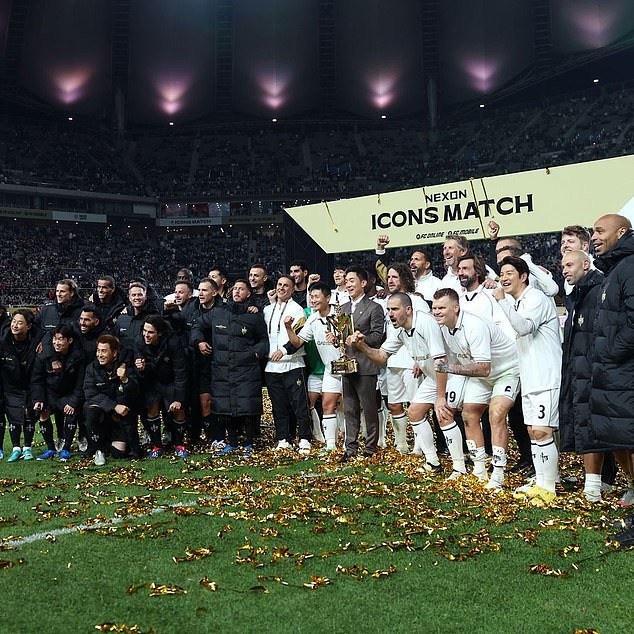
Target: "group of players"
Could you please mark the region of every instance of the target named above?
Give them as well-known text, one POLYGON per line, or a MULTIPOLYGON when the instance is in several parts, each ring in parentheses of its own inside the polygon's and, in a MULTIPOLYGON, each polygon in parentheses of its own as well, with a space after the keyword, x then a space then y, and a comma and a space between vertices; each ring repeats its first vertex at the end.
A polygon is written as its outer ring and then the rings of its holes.
POLYGON ((53 301, 36 314, 22 308, 4 319, 0 340, 0 371, 2 378, 2 440, 6 417, 13 449, 7 461, 33 460, 32 444, 38 420, 47 448, 37 459, 69 459, 78 427, 79 449, 103 466, 107 455, 117 458, 159 457, 169 448, 183 458, 201 438, 210 441, 215 454, 250 453, 259 430, 263 386, 269 390, 278 449, 310 454, 319 446, 325 454, 337 448, 338 430, 344 430, 342 463, 373 455, 387 444, 389 417, 396 450, 409 454, 408 422, 414 434, 414 453, 422 454, 420 470, 442 473, 439 449, 451 456, 450 481, 465 477, 469 469, 486 490, 499 491, 505 484, 510 428, 520 453, 513 469, 535 477, 515 493, 537 507, 550 505, 556 498, 560 450, 584 454, 585 496, 590 501, 600 501, 606 451, 612 449, 629 482, 622 503, 634 503, 632 447, 600 441, 607 427, 593 424, 602 389, 593 340, 628 346, 633 358, 630 286, 620 294, 627 313, 619 331, 596 332, 610 279, 614 284, 614 257, 634 242, 630 222, 620 215, 607 215, 596 221, 592 236, 581 225, 564 228, 561 241, 562 269, 566 282, 561 289, 548 271, 534 263, 516 238, 498 238, 499 226, 491 221, 491 266, 460 236, 448 236, 443 247, 445 277, 434 277, 428 254, 415 249, 408 263, 385 263, 389 236, 378 236, 376 272, 357 266, 334 270, 334 289, 298 261, 269 289, 268 270, 261 264, 251 266, 248 277, 228 285, 226 271, 217 266, 194 288, 191 270, 179 270, 173 295, 160 299, 143 279, 132 279, 126 293, 104 274, 88 302, 81 298, 74 280, 59 280, 53 301), (561 326, 553 297, 564 297, 568 311, 562 356, 561 326), (592 242, 596 255, 606 278, 596 269, 589 251, 592 242), (590 306, 585 287, 595 288, 590 306))

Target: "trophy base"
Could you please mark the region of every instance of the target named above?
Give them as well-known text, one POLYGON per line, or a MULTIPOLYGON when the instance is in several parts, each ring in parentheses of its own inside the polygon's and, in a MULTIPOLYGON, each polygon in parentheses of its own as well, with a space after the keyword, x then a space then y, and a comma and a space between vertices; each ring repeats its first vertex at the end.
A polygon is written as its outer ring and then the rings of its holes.
POLYGON ((336 375, 343 375, 357 373, 358 371, 358 363, 357 359, 353 358, 345 358, 343 357, 339 359, 331 362, 331 374, 336 375))

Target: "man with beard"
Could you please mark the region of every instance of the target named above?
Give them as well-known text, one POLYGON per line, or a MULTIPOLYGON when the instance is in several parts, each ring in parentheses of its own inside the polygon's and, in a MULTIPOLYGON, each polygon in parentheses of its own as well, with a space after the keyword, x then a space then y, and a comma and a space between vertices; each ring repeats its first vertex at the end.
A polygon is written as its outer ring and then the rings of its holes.
POLYGON ((292 262, 289 268, 289 274, 293 281, 295 289, 292 296, 293 300, 303 308, 307 308, 307 292, 309 271, 306 263, 300 260, 292 262))
POLYGON ((261 311, 271 303, 267 294, 268 288, 268 270, 266 266, 259 263, 251 265, 249 272, 249 282, 251 289, 251 303, 256 306, 261 311))
POLYGON ((139 383, 147 417, 147 428, 153 447, 148 457, 154 459, 160 457, 163 453, 160 425, 162 410, 172 417, 172 439, 174 443, 177 457, 184 458, 189 456, 185 446, 186 410, 187 384, 187 361, 184 351, 177 338, 171 335, 168 324, 161 315, 149 315, 144 322, 141 335, 135 342, 134 364, 140 379, 139 383))
POLYGON ((101 335, 97 341, 96 359, 87 367, 84 382, 84 394, 85 398, 84 415, 89 435, 89 453, 94 453, 94 465, 104 466, 107 452, 114 458, 140 457, 137 431, 135 427, 137 417, 133 414, 132 405, 138 398, 138 385, 126 366, 119 358, 119 343, 116 337, 109 335, 101 335))
MULTIPOLYGON (((96 352, 98 338, 107 331, 104 325, 101 321, 101 314, 94 304, 88 303, 83 306, 77 322, 74 326, 74 345, 82 351, 86 365, 94 361, 96 352)), ((78 444, 79 450, 82 454, 86 452, 88 447, 87 434, 82 412, 83 411, 79 411, 76 416, 79 430, 79 435, 78 444)))
MULTIPOLYGON (((397 292, 389 297, 387 305, 388 315, 393 328, 379 349, 366 345, 364 335, 356 332, 352 338, 353 345, 377 365, 381 365, 387 361, 389 356, 406 347, 418 370, 417 375, 418 381, 415 393, 411 399, 408 413, 415 435, 424 451, 427 460, 424 469, 439 474, 442 470, 434 446, 433 432, 426 418, 429 411, 444 397, 447 375, 435 371, 434 364, 436 360, 446 362, 447 358, 441 333, 434 319, 427 313, 413 310, 411 298, 407 293, 397 292)), ((437 412, 438 418, 444 426, 443 431, 449 449, 454 443, 462 446, 462 435, 453 421, 452 413, 446 405, 442 405, 437 412)), ((466 472, 464 457, 460 452, 457 459, 453 461, 453 469, 457 476, 466 472)))
MULTIPOLYGON (((458 278, 464 291, 460 296, 460 308, 465 311, 473 313, 485 321, 492 323, 499 327, 513 343, 516 339, 516 334, 514 330, 493 296, 493 291, 484 286, 487 272, 484 260, 480 255, 467 254, 459 258, 457 266, 458 278)), ((525 425, 520 401, 517 398, 508 416, 508 421, 520 453, 520 458, 509 471, 514 472, 526 472, 527 477, 533 474, 533 464, 530 438, 525 425)), ((490 429, 486 412, 482 419, 485 434, 487 450, 490 451, 490 429)), ((451 377, 450 382, 463 380, 459 377, 451 377)), ((458 393, 454 387, 453 392, 458 393)))
POLYGON ((70 451, 83 401, 83 385, 86 363, 82 349, 74 346, 74 330, 69 325, 59 325, 53 332, 51 352, 44 350, 35 360, 32 383, 32 396, 34 403, 34 410, 39 413, 40 424, 47 449, 36 459, 47 460, 58 456, 54 440, 51 413, 54 417, 57 429, 57 437, 62 440, 62 447, 59 453, 59 459, 64 462, 72 457, 70 451))
POLYGON ((218 288, 218 296, 225 302, 228 298, 228 292, 227 283, 229 278, 226 269, 220 266, 214 265, 210 270, 208 276, 211 279, 215 282, 218 288))
MULTIPOLYGON (((410 257, 409 264, 415 283, 415 291, 421 295, 428 303, 430 307, 433 301, 433 296, 436 290, 441 287, 441 283, 440 279, 434 276, 431 266, 431 259, 427 252, 417 249, 412 252, 410 257)), ((377 271, 383 280, 387 281, 387 267, 383 262, 383 257, 386 252, 386 248, 390 241, 389 235, 380 235, 377 239, 376 253, 378 257, 376 264, 377 271)))

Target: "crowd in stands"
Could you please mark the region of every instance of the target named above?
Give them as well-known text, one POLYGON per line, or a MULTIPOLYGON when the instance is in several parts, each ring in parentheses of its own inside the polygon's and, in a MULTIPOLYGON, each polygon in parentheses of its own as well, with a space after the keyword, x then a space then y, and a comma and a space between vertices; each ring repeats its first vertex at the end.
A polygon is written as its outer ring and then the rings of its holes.
POLYGON ((125 285, 134 276, 144 277, 162 296, 173 291, 174 269, 185 265, 194 272, 196 279, 206 277, 214 263, 221 263, 234 278, 246 275, 245 262, 263 262, 275 277, 285 268, 282 229, 276 226, 265 228, 216 228, 190 232, 180 231, 149 233, 136 229, 95 231, 94 227, 73 226, 69 228, 47 225, 26 225, 4 220, 0 234, 0 248, 3 254, 3 273, 0 282, 0 302, 8 306, 39 305, 50 298, 50 293, 58 279, 73 278, 81 288, 92 288, 98 275, 109 274, 125 285))
POLYGON ((305 195, 339 197, 453 181, 472 176, 483 176, 628 154, 634 152, 634 86, 595 86, 582 93, 517 104, 479 109, 476 114, 448 120, 437 129, 429 131, 420 121, 334 122, 282 122, 265 126, 252 123, 219 126, 173 127, 164 133, 130 132, 124 140, 106 131, 91 132, 74 127, 74 121, 61 124, 39 123, 29 120, 0 122, 0 183, 55 185, 72 189, 214 200, 247 199, 258 196, 305 195))

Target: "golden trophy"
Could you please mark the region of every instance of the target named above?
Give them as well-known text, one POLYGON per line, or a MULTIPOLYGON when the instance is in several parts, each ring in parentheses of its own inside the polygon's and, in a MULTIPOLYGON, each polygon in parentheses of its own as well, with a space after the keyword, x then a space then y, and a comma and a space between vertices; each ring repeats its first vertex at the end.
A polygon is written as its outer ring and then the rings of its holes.
POLYGON ((335 307, 335 314, 327 317, 327 327, 328 331, 334 334, 337 339, 341 354, 340 358, 331 362, 331 374, 336 375, 341 375, 350 374, 358 372, 358 363, 357 359, 346 354, 345 349, 345 344, 346 338, 354 332, 353 319, 351 314, 341 313, 340 306, 338 302, 335 307))

